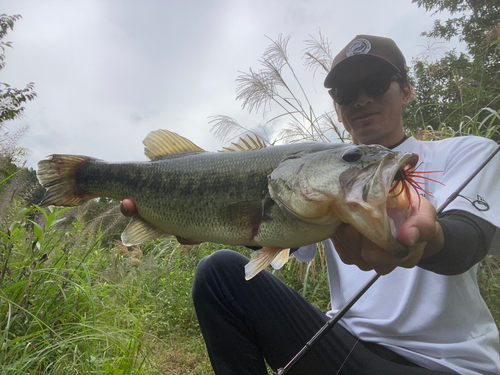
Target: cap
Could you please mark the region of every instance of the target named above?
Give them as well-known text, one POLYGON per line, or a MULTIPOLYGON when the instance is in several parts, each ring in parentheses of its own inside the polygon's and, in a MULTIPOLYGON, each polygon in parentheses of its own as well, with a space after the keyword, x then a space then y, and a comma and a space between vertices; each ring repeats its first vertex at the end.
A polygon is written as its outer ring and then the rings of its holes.
POLYGON ((354 62, 354 59, 366 59, 367 61, 373 61, 373 59, 384 61, 406 76, 406 61, 404 55, 396 44, 392 39, 388 38, 370 35, 358 35, 335 57, 330 71, 325 80, 324 85, 327 88, 332 88, 336 77, 343 67, 349 66, 349 62, 354 62))

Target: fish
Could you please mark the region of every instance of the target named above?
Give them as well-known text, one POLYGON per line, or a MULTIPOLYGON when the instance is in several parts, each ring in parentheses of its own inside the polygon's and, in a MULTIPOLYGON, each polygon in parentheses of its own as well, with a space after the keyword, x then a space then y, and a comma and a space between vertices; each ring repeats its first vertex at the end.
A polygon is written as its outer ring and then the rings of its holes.
POLYGON ((270 265, 279 268, 288 260, 291 249, 309 246, 332 237, 340 223, 349 223, 369 239, 398 257, 405 257, 410 250, 396 240, 398 226, 409 216, 411 172, 417 164, 419 155, 393 151, 378 145, 356 145, 341 143, 306 142, 272 146, 267 146, 255 136, 249 136, 221 152, 207 152, 186 138, 162 128, 149 134, 143 142, 148 162, 108 162, 87 156, 54 154, 38 162, 37 180, 47 190, 40 206, 78 206, 94 198, 105 197, 120 200, 127 198, 134 200, 138 213, 131 220, 120 237, 124 245, 131 246, 163 236, 173 235, 191 241, 236 245, 262 248, 254 252, 245 270, 245 278, 250 279, 270 265))

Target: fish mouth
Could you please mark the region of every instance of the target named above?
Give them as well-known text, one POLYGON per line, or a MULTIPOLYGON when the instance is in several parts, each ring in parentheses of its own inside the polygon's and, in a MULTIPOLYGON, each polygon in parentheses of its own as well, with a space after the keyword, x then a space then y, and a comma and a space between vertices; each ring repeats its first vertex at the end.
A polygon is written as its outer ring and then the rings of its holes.
POLYGON ((396 257, 401 258, 406 257, 410 251, 409 247, 402 244, 397 241, 397 236, 400 228, 410 215, 412 202, 411 193, 412 186, 407 179, 411 172, 416 168, 418 160, 418 155, 414 154, 404 154, 402 159, 392 175, 390 188, 387 194, 386 209, 386 213, 390 228, 391 235, 397 243, 394 253, 396 257))
POLYGON ((411 204, 411 191, 406 180, 407 174, 416 167, 418 160, 418 155, 409 153, 399 154, 391 153, 382 163, 367 170, 361 171, 346 193, 346 206, 351 208, 351 212, 345 211, 345 215, 349 217, 348 222, 365 235, 370 240, 400 258, 407 256, 410 249, 397 241, 397 235, 401 226, 409 216, 411 204))
POLYGON ((393 169, 389 179, 390 183, 385 185, 385 189, 387 192, 387 201, 389 207, 399 206, 402 204, 406 204, 408 208, 411 206, 411 185, 409 181, 409 177, 416 167, 418 162, 418 155, 409 153, 405 153, 393 169))
POLYGON ((352 183, 345 185, 344 190, 351 190, 346 195, 346 203, 356 203, 366 207, 367 209, 371 206, 376 208, 388 201, 391 207, 400 206, 403 202, 407 204, 410 198, 410 191, 407 187, 406 179, 408 174, 416 167, 418 160, 418 155, 410 153, 404 153, 398 154, 392 153, 376 166, 372 166, 360 171, 352 183))

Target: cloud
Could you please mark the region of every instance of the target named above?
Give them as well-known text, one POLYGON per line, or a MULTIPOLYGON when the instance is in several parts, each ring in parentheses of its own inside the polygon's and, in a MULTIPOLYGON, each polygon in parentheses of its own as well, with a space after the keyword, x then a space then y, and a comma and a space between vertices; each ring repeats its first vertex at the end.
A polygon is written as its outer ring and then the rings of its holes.
POLYGON ((235 99, 236 79, 240 71, 259 68, 259 59, 272 38, 290 35, 289 53, 295 69, 319 114, 331 108, 331 103, 322 86, 323 77, 319 74, 313 79, 312 74, 303 70, 301 58, 305 40, 318 35, 319 30, 331 40, 332 51, 338 51, 358 33, 371 33, 394 38, 410 61, 418 44, 426 44, 419 33, 430 28, 433 21, 429 15, 412 4, 398 0, 331 2, 319 0, 257 0, 171 1, 109 2, 94 0, 79 2, 57 0, 35 1, 2 0, 3 13, 23 15, 6 39, 12 41, 14 49, 7 53, 7 67, 2 73, 2 80, 16 87, 22 87, 32 80, 36 85, 37 99, 27 104, 26 117, 19 122, 30 125, 29 133, 20 141, 22 145, 32 150, 31 164, 51 153, 66 153, 85 154, 109 160, 145 160, 141 141, 150 131, 163 128, 178 132, 208 150, 218 150, 223 144, 210 133, 210 117, 221 113, 234 117, 247 126, 262 126, 273 114, 250 116, 235 99))

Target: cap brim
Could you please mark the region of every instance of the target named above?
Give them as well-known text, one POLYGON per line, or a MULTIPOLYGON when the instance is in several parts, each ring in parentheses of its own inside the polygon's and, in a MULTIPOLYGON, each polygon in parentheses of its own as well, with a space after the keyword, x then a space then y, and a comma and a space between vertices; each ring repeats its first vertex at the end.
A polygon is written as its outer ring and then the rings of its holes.
POLYGON ((363 69, 363 67, 368 65, 372 66, 376 64, 382 67, 386 67, 395 69, 395 71, 400 72, 400 69, 390 62, 383 58, 372 54, 366 54, 362 55, 354 55, 347 58, 341 61, 330 71, 325 79, 324 84, 324 88, 332 88, 335 82, 339 76, 344 76, 350 69, 357 70, 363 69))

